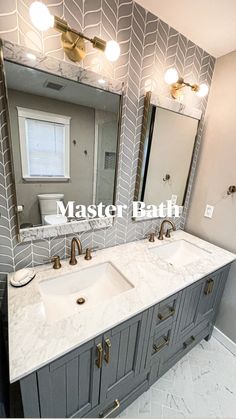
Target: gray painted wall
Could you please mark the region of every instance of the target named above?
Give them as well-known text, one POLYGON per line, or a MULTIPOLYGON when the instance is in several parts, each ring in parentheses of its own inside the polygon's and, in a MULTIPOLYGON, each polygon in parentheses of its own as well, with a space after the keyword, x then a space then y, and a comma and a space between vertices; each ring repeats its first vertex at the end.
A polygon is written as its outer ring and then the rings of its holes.
MULTIPOLYGON (((166 69, 175 66, 181 75, 190 83, 200 83, 205 82, 210 85, 215 59, 178 32, 131 0, 94 0, 60 1, 48 1, 51 12, 68 20, 69 25, 84 32, 89 36, 97 35, 107 40, 112 38, 118 41, 121 47, 121 58, 114 64, 109 63, 104 56, 87 44, 88 53, 83 63, 84 67, 124 82, 125 88, 121 134, 117 190, 117 204, 128 204, 128 211, 123 219, 118 219, 110 229, 81 234, 83 246, 106 247, 142 238, 149 232, 157 228, 160 224, 158 220, 133 223, 131 215, 139 150, 139 145, 143 111, 143 99, 145 90, 152 89, 156 94, 169 95, 169 90, 163 79, 166 69)), ((2 280, 7 272, 24 267, 45 263, 45 259, 56 253, 63 257, 67 257, 70 238, 65 236, 26 244, 17 244, 11 182, 6 117, 3 111, 0 115, 1 122, 0 139, 0 165, 1 211, 2 215, 0 227, 0 271, 2 280)), ((65 56, 60 43, 60 35, 51 29, 47 34, 42 34, 33 27, 29 19, 29 4, 21 0, 11 0, 0 3, 0 18, 1 36, 13 42, 33 48, 63 60, 65 56)), ((193 162, 186 202, 186 208, 182 218, 177 224, 183 228, 186 216, 202 133, 203 124, 201 122, 193 162)), ((188 88, 185 92, 185 103, 205 111, 208 98, 198 99, 188 88)), ((0 89, 4 85, 0 81, 0 89)), ((3 98, 3 90, 0 97, 3 98)))
MULTIPOLYGON (((235 95, 233 87, 236 69, 236 51, 217 59, 214 73, 212 86, 207 109, 205 130, 203 140, 203 144, 196 177, 194 184, 193 193, 186 226, 187 230, 228 250, 236 253, 236 196, 227 196, 227 190, 230 185, 234 185, 236 180, 235 175, 235 166, 236 146, 235 135, 236 131, 235 104, 235 95), (215 206, 215 208, 212 219, 205 218, 204 214, 206 203, 215 206)), ((236 343, 236 263, 234 263, 231 269, 229 277, 221 304, 220 311, 215 325, 232 340, 236 343)))

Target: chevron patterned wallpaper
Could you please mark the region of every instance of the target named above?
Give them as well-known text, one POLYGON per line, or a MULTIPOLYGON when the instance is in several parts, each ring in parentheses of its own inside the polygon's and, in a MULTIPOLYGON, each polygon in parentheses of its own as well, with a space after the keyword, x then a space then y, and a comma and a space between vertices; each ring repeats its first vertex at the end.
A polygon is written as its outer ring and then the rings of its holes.
MULTIPOLYGON (((168 95, 168 89, 163 80, 165 69, 175 66, 181 75, 189 82, 205 82, 210 85, 214 67, 215 59, 158 18, 131 0, 46 0, 52 13, 66 19, 70 25, 90 36, 98 35, 107 40, 114 39, 118 41, 121 47, 121 57, 115 65, 107 62, 104 56, 87 45, 88 53, 83 63, 84 67, 124 82, 126 87, 123 109, 120 154, 117 195, 119 204, 127 204, 129 209, 125 218, 115 222, 114 226, 108 229, 81 234, 82 245, 102 248, 142 238, 150 231, 158 227, 159 221, 131 222, 131 205, 133 198, 143 110, 143 97, 146 90, 152 90, 157 94, 168 95)), ((58 254, 62 257, 67 257, 70 238, 65 236, 47 240, 18 244, 16 240, 15 222, 12 198, 13 194, 6 116, 6 112, 3 105, 4 92, 2 77, 0 77, 0 98, 1 102, 0 119, 0 288, 3 286, 7 272, 25 267, 45 263, 53 254, 58 254)), ((29 6, 32 0, 8 0, 0 3, 0 37, 55 57, 62 60, 66 60, 60 44, 60 35, 51 30, 43 35, 33 27, 29 19, 29 6)), ((184 213, 178 226, 183 229, 185 220, 203 127, 201 122, 192 168, 184 213)), ((199 99, 187 89, 185 93, 185 102, 190 106, 196 107, 205 111, 207 99, 199 99)))

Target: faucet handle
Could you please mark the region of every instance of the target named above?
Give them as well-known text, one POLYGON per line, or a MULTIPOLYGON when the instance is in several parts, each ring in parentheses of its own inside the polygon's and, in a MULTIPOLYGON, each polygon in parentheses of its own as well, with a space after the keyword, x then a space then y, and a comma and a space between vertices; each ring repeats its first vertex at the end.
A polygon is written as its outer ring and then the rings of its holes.
POLYGON ((52 257, 51 262, 53 262, 53 269, 60 269, 61 267, 60 256, 58 255, 54 255, 56 256, 52 257))
POLYGON ((86 248, 85 256, 84 259, 88 261, 92 259, 92 254, 91 256, 92 251, 94 251, 98 249, 98 247, 93 247, 95 248, 86 248))
POLYGON ((146 236, 149 240, 149 242, 153 242, 151 243, 155 242, 155 233, 153 232, 151 233, 150 233, 146 236))
POLYGON ((171 228, 169 229, 167 229, 165 236, 166 238, 170 238, 171 237, 170 232, 174 229, 171 228))

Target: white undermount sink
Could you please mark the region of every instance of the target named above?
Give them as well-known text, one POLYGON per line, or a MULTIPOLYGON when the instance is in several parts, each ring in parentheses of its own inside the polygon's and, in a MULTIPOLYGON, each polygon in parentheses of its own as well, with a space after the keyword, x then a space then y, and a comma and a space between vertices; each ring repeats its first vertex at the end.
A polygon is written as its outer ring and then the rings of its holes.
POLYGON ((169 263, 171 265, 177 267, 182 267, 186 265, 197 261, 198 260, 208 256, 210 252, 207 251, 198 246, 191 243, 185 240, 177 240, 162 246, 157 246, 149 249, 150 252, 169 263))
POLYGON ((93 309, 97 304, 105 301, 119 294, 128 291, 134 287, 120 272, 111 262, 106 262, 97 265, 82 269, 79 271, 60 276, 39 282, 39 289, 41 294, 47 317, 50 322, 54 322, 82 311, 87 308, 93 309))

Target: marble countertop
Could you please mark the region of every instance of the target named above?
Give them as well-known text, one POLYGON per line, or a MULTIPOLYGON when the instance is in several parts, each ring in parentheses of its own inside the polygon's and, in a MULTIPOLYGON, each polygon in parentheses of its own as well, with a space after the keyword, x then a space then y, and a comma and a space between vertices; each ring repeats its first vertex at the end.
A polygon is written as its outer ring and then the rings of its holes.
POLYGON ((97 251, 93 255, 93 259, 89 262, 84 260, 84 256, 79 256, 77 266, 70 266, 67 260, 63 261, 61 270, 53 270, 51 264, 35 268, 36 276, 34 280, 23 288, 15 288, 10 285, 11 273, 8 277, 8 305, 9 327, 9 349, 10 381, 14 382, 27 375, 84 343, 173 294, 214 271, 236 260, 236 255, 180 230, 173 233, 171 239, 150 243, 147 239, 97 251), (39 283, 43 280, 53 278, 96 265, 108 261, 112 262, 134 287, 127 291, 97 305, 95 310, 87 309, 53 323, 49 323, 45 310, 44 304, 39 289, 39 283), (185 239, 207 251, 206 257, 177 269, 166 262, 148 250, 152 247, 164 246, 173 241, 185 239))

